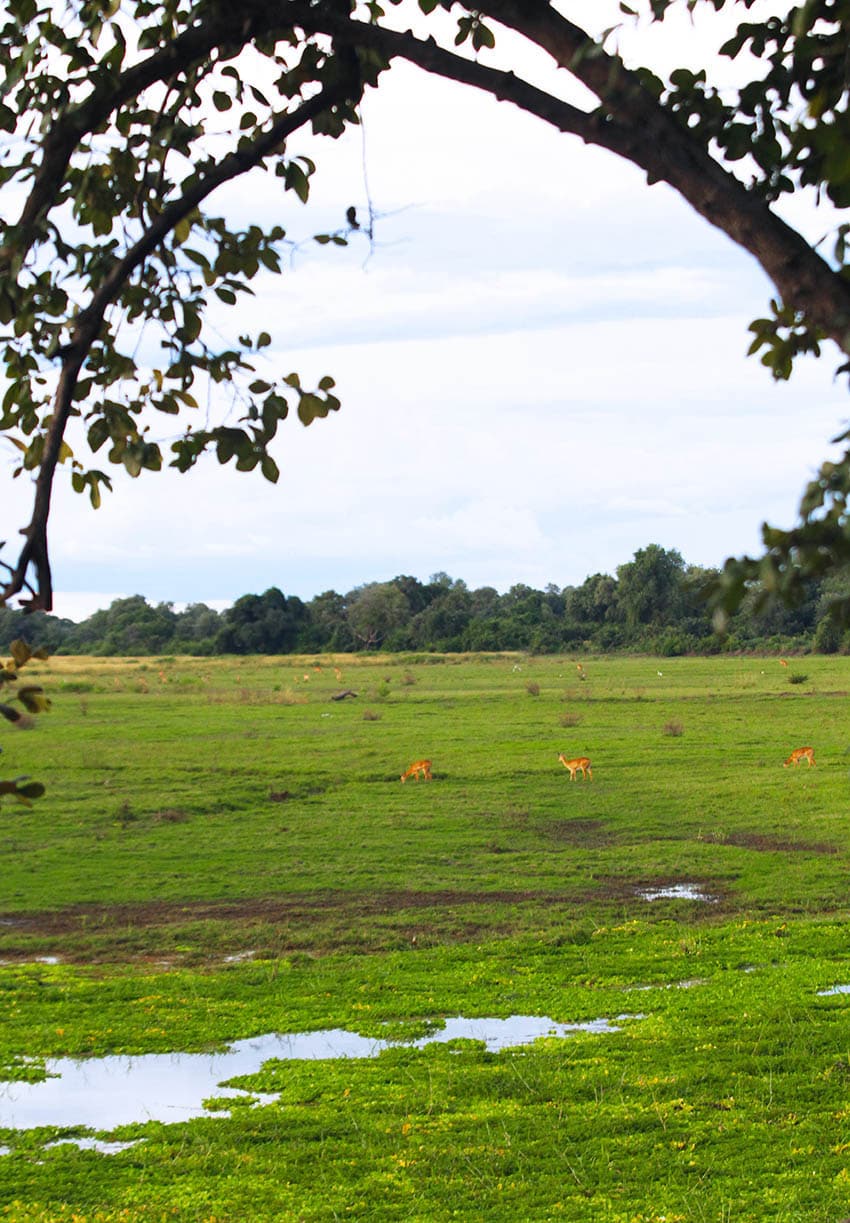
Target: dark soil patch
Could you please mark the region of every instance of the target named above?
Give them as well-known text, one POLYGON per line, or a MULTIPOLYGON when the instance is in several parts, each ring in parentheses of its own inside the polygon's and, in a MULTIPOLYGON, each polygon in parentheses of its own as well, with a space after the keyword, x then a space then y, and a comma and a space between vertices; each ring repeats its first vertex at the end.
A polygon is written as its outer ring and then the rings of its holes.
POLYGON ((540 826, 541 833, 548 836, 554 841, 575 846, 592 848, 611 844, 615 838, 603 821, 595 819, 574 819, 565 821, 561 820, 552 820, 540 826))
POLYGON ((0 914, 0 925, 9 925, 19 933, 55 936, 120 928, 161 927, 210 921, 235 922, 288 923, 294 920, 310 920, 331 915, 353 918, 362 915, 390 915, 424 909, 453 909, 476 905, 569 904, 576 900, 575 894, 546 892, 528 889, 473 892, 443 890, 431 892, 404 891, 371 893, 349 893, 332 891, 231 901, 147 902, 114 905, 98 904, 72 906, 64 909, 23 914, 0 914))
MULTIPOLYGON (((637 892, 678 882, 674 879, 648 879, 590 876, 585 887, 554 890, 521 889, 485 891, 437 890, 432 892, 399 890, 370 893, 329 891, 232 900, 78 905, 58 910, 0 914, 0 958, 5 962, 28 962, 50 953, 65 963, 141 963, 199 965, 214 963, 241 953, 273 958, 295 954, 314 956, 337 953, 363 954, 511 937, 532 929, 537 937, 560 932, 588 905, 598 916, 646 909, 637 892)), ((725 888, 689 876, 689 882, 711 893, 719 902, 710 906, 714 917, 725 908, 725 888)))
POLYGON ((766 834, 739 832, 725 835, 721 843, 760 852, 803 852, 828 855, 839 853, 838 846, 829 843, 819 842, 796 841, 766 834))
POLYGON ((154 821, 158 823, 180 823, 187 822, 190 818, 188 813, 184 809, 168 808, 156 812, 153 817, 154 821))
MULTIPOLYGON (((716 880, 704 878, 688 873, 687 877, 677 876, 658 876, 641 879, 614 877, 596 877, 597 889, 595 896, 599 899, 626 902, 641 898, 644 892, 655 892, 685 884, 696 891, 710 897, 712 902, 710 906, 712 913, 717 913, 730 896, 729 888, 716 880)), ((666 902, 676 901, 686 905, 693 905, 698 902, 682 897, 669 897, 666 902)))

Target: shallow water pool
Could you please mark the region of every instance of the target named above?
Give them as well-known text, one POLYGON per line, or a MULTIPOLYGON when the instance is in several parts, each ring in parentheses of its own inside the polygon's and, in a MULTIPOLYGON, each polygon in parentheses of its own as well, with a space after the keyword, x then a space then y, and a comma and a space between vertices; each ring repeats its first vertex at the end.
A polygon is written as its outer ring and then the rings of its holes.
POLYGON ((617 1024, 607 1019, 571 1024, 557 1023, 547 1017, 513 1016, 506 1019, 447 1017, 439 1030, 413 1041, 390 1041, 364 1037, 341 1028, 302 1033, 272 1034, 236 1041, 225 1052, 156 1054, 82 1059, 47 1059, 45 1067, 48 1078, 40 1083, 0 1082, 0 1128, 25 1129, 41 1126, 78 1126, 107 1131, 121 1125, 148 1121, 177 1122, 201 1116, 222 1115, 204 1107, 204 1100, 213 1097, 270 1102, 277 1098, 219 1085, 235 1077, 256 1073, 268 1060, 316 1060, 375 1057, 390 1047, 421 1048, 428 1044, 463 1039, 482 1041, 490 1052, 525 1045, 545 1036, 566 1037, 578 1032, 605 1033, 619 1031, 617 1024))

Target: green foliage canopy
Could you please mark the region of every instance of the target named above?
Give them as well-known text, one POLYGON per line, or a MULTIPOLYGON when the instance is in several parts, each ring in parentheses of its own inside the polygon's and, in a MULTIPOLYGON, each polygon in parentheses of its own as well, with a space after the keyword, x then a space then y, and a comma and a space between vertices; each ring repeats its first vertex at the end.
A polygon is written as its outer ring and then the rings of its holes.
POLYGON ((343 594, 327 590, 306 603, 273 587, 260 594, 244 595, 221 614, 200 603, 177 612, 169 602, 151 606, 139 595, 118 600, 77 625, 42 612, 30 613, 0 607, 0 648, 10 647, 20 638, 47 643, 52 653, 113 655, 334 654, 362 651, 449 652, 521 650, 536 653, 596 653, 614 650, 662 655, 711 654, 723 650, 850 652, 850 631, 841 629, 832 616, 833 603, 850 595, 850 570, 807 583, 806 598, 793 607, 777 603, 765 609, 757 585, 749 589, 729 633, 722 637, 713 631, 712 618, 698 594, 700 586, 719 578, 719 572, 685 564, 678 552, 650 544, 617 569, 617 576, 593 574, 581 586, 537 590, 517 584, 502 595, 491 587, 470 590, 463 581, 421 581, 409 575, 361 585, 343 594))
MULTIPOLYGON (((74 488, 99 505, 111 463, 135 475, 169 464, 186 472, 210 449, 221 462, 279 477, 269 446, 293 405, 304 424, 339 407, 330 375, 306 389, 295 371, 274 382, 256 376, 251 357, 272 342, 266 331, 224 345, 213 339, 207 315, 213 301, 235 306, 262 272, 278 274, 287 238, 283 226, 235 228, 212 208, 216 190, 244 174, 272 174, 287 200, 306 203, 315 164, 288 151, 292 136, 304 128, 333 141, 357 121, 361 97, 397 59, 515 105, 565 133, 638 165, 650 183, 666 182, 702 216, 756 258, 777 289, 767 313, 753 324, 752 348, 777 379, 789 378, 797 356, 835 344, 842 373, 850 367, 850 284, 848 280, 850 177, 847 64, 850 0, 809 0, 754 18, 752 0, 632 0, 619 6, 623 23, 642 15, 660 24, 673 6, 739 15, 737 30, 721 50, 726 60, 752 55, 756 66, 736 91, 719 87, 705 70, 675 69, 664 79, 649 67, 625 65, 611 30, 596 37, 545 0, 253 0, 229 5, 213 0, 8 0, 0 35, 0 216, 0 350, 5 372, 0 431, 20 451, 20 471, 34 477, 33 512, 0 598, 23 595, 30 609, 51 609, 52 589, 47 533, 53 480, 63 464, 74 488), (498 65, 505 32, 548 55, 588 91, 592 101, 583 109, 498 65), (828 206, 827 238, 816 246, 781 218, 776 206, 786 195, 805 190, 828 206), (228 387, 241 415, 187 426, 182 422, 215 386, 228 387), (161 414, 181 421, 167 454, 152 431, 161 414), (140 355, 140 335, 158 332, 163 357, 157 364, 140 355)), ((826 464, 803 496, 800 525, 788 533, 765 527, 765 557, 728 563, 714 590, 719 615, 738 604, 755 576, 768 596, 801 597, 806 581, 850 560, 850 449, 839 463, 826 464)), ((340 231, 316 236, 323 244, 344 243, 359 221, 350 207, 340 231)))

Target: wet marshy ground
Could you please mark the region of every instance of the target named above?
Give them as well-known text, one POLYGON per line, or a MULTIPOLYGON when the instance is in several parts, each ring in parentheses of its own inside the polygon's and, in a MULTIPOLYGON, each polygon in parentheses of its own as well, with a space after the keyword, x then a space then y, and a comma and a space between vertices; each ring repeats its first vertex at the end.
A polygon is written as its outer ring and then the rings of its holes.
MULTIPOLYGON (((216 1113, 203 1107, 208 1098, 269 1102, 277 1098, 221 1085, 231 1079, 256 1073, 267 1060, 314 1060, 375 1057, 390 1047, 421 1048, 430 1043, 464 1039, 482 1041, 490 1052, 524 1045, 546 1036, 567 1037, 576 1032, 606 1033, 619 1030, 617 1024, 605 1018, 577 1024, 557 1023, 545 1017, 515 1015, 505 1019, 450 1017, 436 1030, 414 1041, 391 1041, 365 1037, 343 1029, 284 1034, 270 1034, 238 1041, 221 1053, 151 1054, 82 1059, 48 1059, 45 1064, 47 1078, 39 1083, 0 1082, 0 1128, 25 1129, 43 1126, 81 1126, 106 1132, 120 1125, 150 1121, 175 1122, 216 1113)), ((97 1150, 114 1145, 100 1144, 97 1150)))

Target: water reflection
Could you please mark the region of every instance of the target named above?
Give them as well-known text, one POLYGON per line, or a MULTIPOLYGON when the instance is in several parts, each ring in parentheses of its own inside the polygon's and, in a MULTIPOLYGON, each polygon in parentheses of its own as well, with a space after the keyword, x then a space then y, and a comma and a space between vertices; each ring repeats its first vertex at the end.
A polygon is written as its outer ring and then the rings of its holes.
MULTIPOLYGON (((93 1138, 77 1137, 67 1137, 45 1144, 45 1149, 71 1145, 83 1150, 93 1150, 102 1154, 114 1154, 135 1145, 138 1140, 122 1142, 109 1142, 93 1138)), ((0 1153, 9 1153, 9 1148, 3 1149, 0 1153)))
POLYGON ((644 899, 650 901, 661 899, 683 899, 707 902, 712 902, 716 899, 704 891, 697 884, 684 883, 680 884, 668 885, 652 889, 640 889, 637 894, 644 899))
POLYGON ((220 1054, 181 1053, 78 1059, 63 1058, 46 1060, 47 1080, 33 1084, 14 1082, 0 1083, 0 1128, 25 1129, 40 1126, 79 1126, 106 1131, 125 1124, 148 1121, 177 1122, 201 1116, 221 1115, 204 1108, 203 1100, 210 1097, 266 1102, 277 1098, 218 1085, 227 1080, 254 1073, 268 1060, 319 1060, 345 1058, 372 1058, 389 1047, 421 1048, 430 1043, 466 1039, 480 1040, 492 1051, 523 1045, 545 1036, 565 1037, 577 1032, 605 1033, 619 1030, 617 1025, 606 1019, 574 1024, 557 1023, 546 1017, 513 1016, 506 1019, 453 1017, 445 1020, 442 1028, 414 1041, 391 1041, 364 1037, 341 1028, 305 1033, 273 1034, 238 1041, 220 1054))

